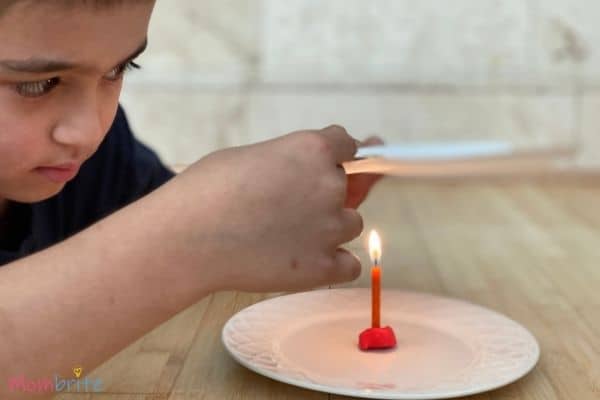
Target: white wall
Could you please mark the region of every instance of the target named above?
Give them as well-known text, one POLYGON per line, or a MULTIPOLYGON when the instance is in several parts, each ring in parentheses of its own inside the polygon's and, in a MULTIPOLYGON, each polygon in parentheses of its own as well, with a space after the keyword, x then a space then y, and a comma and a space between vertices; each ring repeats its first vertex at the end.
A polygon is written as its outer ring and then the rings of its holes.
POLYGON ((443 139, 505 138, 521 146, 577 145, 580 150, 578 165, 600 166, 599 112, 600 97, 600 2, 587 0, 158 0, 151 27, 148 52, 139 59, 144 69, 128 76, 122 99, 138 136, 155 147, 168 163, 188 163, 217 148, 257 141, 301 128, 313 128, 335 123, 343 124, 358 138, 374 132, 391 142, 443 139))

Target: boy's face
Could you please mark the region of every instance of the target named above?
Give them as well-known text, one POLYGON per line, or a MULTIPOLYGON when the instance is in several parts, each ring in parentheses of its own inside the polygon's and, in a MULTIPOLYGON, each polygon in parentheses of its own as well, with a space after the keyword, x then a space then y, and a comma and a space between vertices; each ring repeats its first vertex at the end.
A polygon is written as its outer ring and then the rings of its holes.
POLYGON ((149 21, 154 1, 131 1, 109 6, 98 6, 63 2, 18 1, 0 16, 0 121, 0 201, 11 200, 26 202, 40 201, 59 192, 68 180, 75 176, 82 163, 94 153, 110 127, 116 112, 122 81, 122 74, 131 58, 144 49, 149 21))

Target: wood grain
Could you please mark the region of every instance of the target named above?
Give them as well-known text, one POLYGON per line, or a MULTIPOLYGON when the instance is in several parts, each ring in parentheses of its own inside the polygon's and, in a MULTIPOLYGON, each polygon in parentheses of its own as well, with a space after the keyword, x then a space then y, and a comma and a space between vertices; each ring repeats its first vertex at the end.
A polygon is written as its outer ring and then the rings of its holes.
MULTIPOLYGON (((538 366, 522 380, 503 388, 468 399, 503 399, 600 399, 600 206, 600 180, 586 179, 527 181, 432 181, 426 182, 385 179, 373 192, 361 209, 365 222, 365 234, 347 245, 363 260, 363 273, 357 281, 340 286, 357 287, 369 285, 369 264, 366 249, 366 234, 370 228, 377 228, 383 239, 383 287, 422 291, 464 299, 504 313, 529 328, 540 342, 542 355, 538 366)), ((220 338, 222 326, 231 315, 247 306, 275 294, 252 294, 227 292, 212 295, 163 324, 95 370, 91 375, 103 379, 105 392, 96 394, 62 394, 56 399, 170 399, 343 399, 347 397, 309 391, 277 382, 250 372, 233 361, 223 348, 220 338)))

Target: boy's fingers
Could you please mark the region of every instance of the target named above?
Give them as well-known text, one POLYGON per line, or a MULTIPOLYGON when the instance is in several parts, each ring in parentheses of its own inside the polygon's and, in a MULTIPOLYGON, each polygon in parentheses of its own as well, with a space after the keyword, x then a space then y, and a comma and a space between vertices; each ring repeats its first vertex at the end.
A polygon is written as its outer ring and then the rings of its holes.
POLYGON ((364 225, 363 223, 363 219, 359 212, 352 208, 344 208, 342 211, 342 234, 340 238, 341 243, 345 243, 354 239, 360 235, 363 230, 364 225))
POLYGON ((352 160, 357 150, 358 145, 358 141, 351 137, 344 128, 338 125, 332 125, 325 128, 320 131, 329 141, 336 162, 340 164, 345 161, 352 160))
POLYGON ((340 283, 354 280, 360 276, 361 270, 361 265, 358 258, 347 250, 339 247, 336 251, 335 256, 336 274, 332 277, 333 281, 329 283, 340 283))
POLYGON ((324 271, 323 270, 324 282, 326 284, 339 283, 351 281, 359 277, 361 268, 360 262, 358 258, 347 250, 339 247, 335 252, 333 259, 333 266, 324 271))

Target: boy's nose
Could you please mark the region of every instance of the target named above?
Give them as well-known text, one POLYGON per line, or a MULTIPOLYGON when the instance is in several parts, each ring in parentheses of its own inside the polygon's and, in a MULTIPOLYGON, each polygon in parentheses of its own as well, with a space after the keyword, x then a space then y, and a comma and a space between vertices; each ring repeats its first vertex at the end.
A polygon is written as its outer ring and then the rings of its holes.
POLYGON ((87 100, 70 109, 58 122, 55 126, 52 132, 52 140, 58 144, 72 148, 71 150, 78 157, 89 154, 95 149, 103 137, 102 126, 101 112, 95 100, 87 100))

